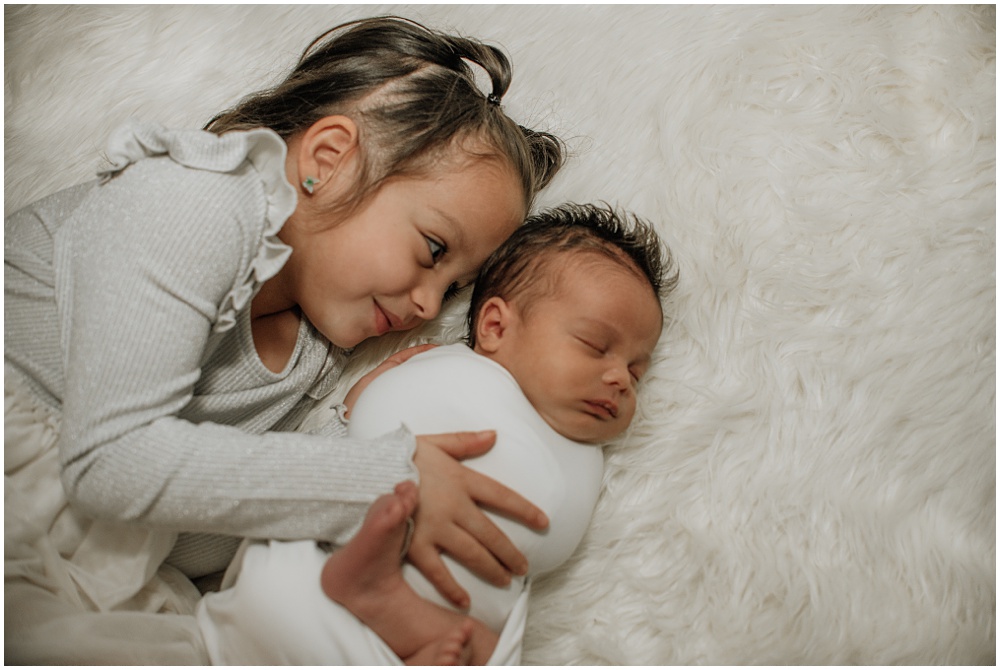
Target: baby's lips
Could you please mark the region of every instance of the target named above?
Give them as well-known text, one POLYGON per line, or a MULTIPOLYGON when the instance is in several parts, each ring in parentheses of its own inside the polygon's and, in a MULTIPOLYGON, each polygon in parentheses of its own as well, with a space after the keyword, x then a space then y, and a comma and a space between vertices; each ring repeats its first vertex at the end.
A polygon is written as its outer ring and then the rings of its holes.
POLYGON ((618 414, 618 405, 613 401, 604 399, 586 400, 587 405, 596 410, 601 415, 611 419, 617 418, 618 414))

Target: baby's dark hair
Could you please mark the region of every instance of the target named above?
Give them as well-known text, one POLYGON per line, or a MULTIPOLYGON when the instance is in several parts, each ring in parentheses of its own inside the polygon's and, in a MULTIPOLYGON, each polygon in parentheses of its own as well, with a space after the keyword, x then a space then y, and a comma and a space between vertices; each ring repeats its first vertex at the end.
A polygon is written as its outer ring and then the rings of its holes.
POLYGON ((495 295, 507 301, 516 298, 523 313, 540 297, 553 295, 558 288, 557 273, 545 272, 547 264, 564 253, 591 253, 603 255, 647 280, 657 300, 663 300, 676 287, 678 276, 671 255, 650 224, 632 214, 617 211, 606 205, 580 204, 565 204, 533 215, 502 245, 490 256, 481 268, 474 287, 467 319, 469 346, 475 346, 475 328, 482 305, 495 295))
POLYGON ((554 135, 522 127, 508 117, 499 104, 511 81, 511 65, 506 55, 497 48, 472 39, 439 33, 406 18, 379 17, 345 23, 320 35, 306 49, 293 71, 276 87, 250 95, 233 108, 214 117, 204 128, 218 134, 267 126, 286 140, 310 127, 324 116, 341 114, 353 119, 360 129, 362 170, 355 191, 343 205, 347 210, 360 203, 388 178, 423 173, 455 142, 477 157, 499 158, 510 164, 523 187, 526 209, 564 163, 564 144, 554 135), (477 87, 470 63, 480 65, 490 77, 492 89, 487 96, 477 87))

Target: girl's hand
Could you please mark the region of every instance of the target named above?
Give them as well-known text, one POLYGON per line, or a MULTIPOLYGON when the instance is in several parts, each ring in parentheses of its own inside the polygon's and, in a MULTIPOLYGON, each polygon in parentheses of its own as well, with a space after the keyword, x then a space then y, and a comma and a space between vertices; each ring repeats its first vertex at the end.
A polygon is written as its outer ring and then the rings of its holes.
POLYGON ((347 409, 344 415, 348 417, 357 399, 369 384, 381 374, 391 368, 401 364, 413 356, 438 346, 434 344, 414 345, 398 352, 389 357, 358 380, 345 397, 343 403, 347 409))
POLYGON ((524 575, 528 567, 525 557, 483 512, 479 505, 489 508, 536 529, 544 529, 549 523, 544 513, 523 497, 492 479, 460 464, 460 460, 485 453, 493 446, 496 436, 493 431, 418 436, 414 462, 420 474, 420 499, 415 518, 415 528, 407 557, 444 597, 463 609, 469 607, 469 597, 441 561, 440 552, 446 552, 482 578, 498 586, 504 586, 510 582, 510 573, 524 575))

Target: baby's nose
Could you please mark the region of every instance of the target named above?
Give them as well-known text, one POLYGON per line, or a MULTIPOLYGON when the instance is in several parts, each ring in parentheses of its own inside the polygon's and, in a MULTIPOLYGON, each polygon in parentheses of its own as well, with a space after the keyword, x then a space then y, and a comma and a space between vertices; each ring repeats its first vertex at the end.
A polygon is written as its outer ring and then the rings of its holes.
POLYGON ((626 366, 618 365, 614 365, 607 370, 604 376, 605 382, 610 385, 618 387, 621 390, 626 390, 630 387, 629 380, 630 374, 626 366))

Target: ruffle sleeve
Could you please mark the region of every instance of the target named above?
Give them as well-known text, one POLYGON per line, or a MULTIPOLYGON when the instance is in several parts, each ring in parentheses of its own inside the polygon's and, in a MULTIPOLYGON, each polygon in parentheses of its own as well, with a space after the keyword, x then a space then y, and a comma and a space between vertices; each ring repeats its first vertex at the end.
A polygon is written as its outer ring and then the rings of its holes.
POLYGON ((97 174, 102 183, 109 181, 133 163, 148 157, 166 155, 177 163, 189 168, 223 173, 235 171, 248 162, 260 176, 266 203, 260 244, 246 271, 220 303, 212 331, 221 332, 231 329, 236 323, 236 315, 246 307, 263 283, 277 274, 290 256, 292 249, 278 238, 278 233, 295 208, 297 201, 296 192, 288 182, 285 174, 286 144, 276 133, 266 128, 230 132, 220 135, 200 130, 172 130, 154 123, 143 122, 133 119, 113 132, 108 142, 106 154, 111 166, 97 174))

